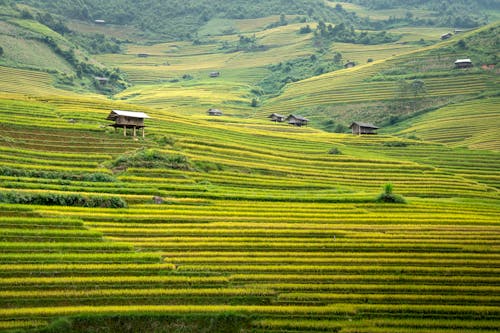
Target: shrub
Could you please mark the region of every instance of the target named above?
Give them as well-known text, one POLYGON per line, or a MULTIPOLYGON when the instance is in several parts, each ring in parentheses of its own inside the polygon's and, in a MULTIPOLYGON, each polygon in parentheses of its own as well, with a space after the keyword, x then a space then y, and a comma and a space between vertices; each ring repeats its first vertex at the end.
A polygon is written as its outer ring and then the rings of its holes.
POLYGON ((331 154, 335 155, 339 155, 342 154, 340 150, 336 147, 334 147, 330 149, 328 153, 331 154))
POLYGON ((167 168, 187 170, 191 169, 190 163, 185 155, 170 154, 154 149, 142 149, 132 155, 123 155, 117 158, 112 164, 113 167, 122 168, 134 167, 145 168, 167 168))
POLYGON ((27 170, 2 166, 0 169, 0 175, 6 176, 19 177, 39 178, 50 179, 56 179, 77 181, 100 182, 115 182, 116 178, 111 175, 103 173, 84 173, 80 174, 68 172, 55 171, 39 170, 27 170))
POLYGON ((124 208, 128 206, 125 201, 119 197, 97 196, 84 196, 80 194, 52 193, 32 193, 10 192, 0 192, 0 202, 4 203, 19 204, 47 205, 56 206, 71 206, 86 207, 117 208, 124 208))
POLYGON ((383 146, 390 147, 407 147, 408 145, 408 143, 403 141, 388 141, 383 143, 383 146))
POLYGON ((376 198, 376 202, 393 203, 406 203, 406 200, 401 196, 393 193, 393 186, 391 183, 387 183, 384 187, 384 191, 376 198))

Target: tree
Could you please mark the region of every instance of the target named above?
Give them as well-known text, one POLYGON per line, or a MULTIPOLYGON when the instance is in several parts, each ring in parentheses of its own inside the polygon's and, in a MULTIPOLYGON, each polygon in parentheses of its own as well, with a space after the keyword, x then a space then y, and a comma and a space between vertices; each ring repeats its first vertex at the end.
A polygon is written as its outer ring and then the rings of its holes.
POLYGON ((342 54, 340 52, 336 52, 334 55, 333 59, 334 63, 341 63, 342 61, 342 54))
POLYGON ((4 52, 3 48, 0 46, 0 56, 3 56, 4 52))
POLYGON ((425 81, 417 79, 410 83, 410 90, 413 95, 414 98, 417 98, 426 93, 425 81))

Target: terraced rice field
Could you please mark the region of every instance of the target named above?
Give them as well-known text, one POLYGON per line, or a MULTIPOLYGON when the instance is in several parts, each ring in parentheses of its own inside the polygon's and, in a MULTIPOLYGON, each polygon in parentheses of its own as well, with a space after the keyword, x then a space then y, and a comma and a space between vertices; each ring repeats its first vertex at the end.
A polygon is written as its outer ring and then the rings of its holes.
POLYGON ((496 98, 481 99, 449 106, 421 117, 412 121, 413 124, 399 133, 404 134, 412 134, 426 140, 445 143, 450 146, 463 146, 475 149, 483 149, 499 151, 497 136, 495 132, 490 129, 500 124, 500 112, 498 108, 500 100, 497 96, 496 98))
POLYGON ((90 319, 105 316, 169 316, 237 314, 245 316, 241 327, 247 332, 495 332, 499 330, 500 277, 498 181, 500 177, 498 152, 466 150, 437 144, 382 135, 365 137, 321 132, 312 128, 292 128, 265 122, 223 120, 214 123, 138 107, 150 115, 145 139, 136 141, 106 129, 104 119, 111 108, 127 109, 132 106, 98 99, 52 97, 1 100, 0 109, 6 120, 0 126, 0 192, 120 196, 128 203, 128 208, 94 208, 0 203, 0 331, 41 327, 61 316, 83 316, 90 319), (189 159, 188 171, 161 167, 130 167, 125 170, 113 169, 110 163, 118 157, 151 147, 169 154, 181 154, 189 159), (396 192, 406 196, 408 204, 384 204, 372 202, 386 182, 394 183, 396 192), (164 197, 164 204, 152 204, 152 196, 164 197), (343 153, 337 156, 327 153, 335 146, 343 153), (407 146, 397 147, 393 142, 404 142, 407 146))

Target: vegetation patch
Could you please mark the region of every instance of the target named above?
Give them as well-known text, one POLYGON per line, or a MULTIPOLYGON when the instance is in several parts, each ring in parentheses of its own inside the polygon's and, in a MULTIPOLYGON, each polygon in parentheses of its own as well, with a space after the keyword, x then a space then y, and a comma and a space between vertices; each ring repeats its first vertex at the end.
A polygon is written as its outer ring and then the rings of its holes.
POLYGON ((32 169, 28 170, 25 169, 13 168, 5 166, 0 166, 0 175, 5 176, 22 177, 39 178, 52 179, 73 180, 78 181, 101 182, 115 182, 116 178, 111 175, 103 173, 84 173, 80 174, 72 172, 53 171, 41 170, 36 170, 32 169))
POLYGON ((376 199, 377 202, 394 203, 406 203, 406 200, 401 195, 395 194, 393 192, 393 185, 390 183, 388 183, 384 185, 384 190, 376 199))
POLYGON ((165 168, 186 170, 190 170, 191 168, 190 162, 186 156, 178 154, 169 154, 160 150, 154 149, 142 149, 132 154, 119 156, 115 161, 112 162, 112 167, 118 169, 125 169, 130 167, 147 168, 165 168))
POLYGON ((239 332, 243 329, 248 328, 250 323, 249 319, 244 315, 228 313, 224 313, 212 315, 197 314, 187 315, 166 315, 142 314, 141 313, 130 315, 97 316, 80 316, 57 319, 45 328, 25 331, 27 333, 80 333, 89 332, 112 333, 116 332, 127 333, 143 332, 160 333, 228 333, 239 332))
POLYGON ((128 206, 125 201, 119 197, 101 196, 86 196, 78 194, 46 193, 7 192, 0 192, 0 202, 4 203, 38 205, 61 206, 95 207, 106 208, 123 208, 128 206))

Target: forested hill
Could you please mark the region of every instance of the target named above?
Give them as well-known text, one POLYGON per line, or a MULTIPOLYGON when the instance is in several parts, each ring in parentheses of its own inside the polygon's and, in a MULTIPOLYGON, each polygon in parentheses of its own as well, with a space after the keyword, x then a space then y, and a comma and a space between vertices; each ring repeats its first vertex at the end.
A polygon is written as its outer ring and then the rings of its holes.
POLYGON ((431 11, 433 14, 431 19, 426 20, 425 24, 445 26, 455 26, 465 28, 472 28, 495 20, 497 17, 490 12, 500 10, 500 1, 496 0, 443 0, 439 1, 433 0, 343 0, 346 2, 364 6, 372 10, 395 9, 403 9, 407 10, 417 8, 431 11))
POLYGON ((279 14, 308 16, 314 19, 332 22, 350 20, 354 17, 343 10, 338 10, 331 6, 327 6, 323 0, 257 0, 253 1, 243 0, 143 0, 139 1, 119 0, 109 0, 105 1, 97 0, 24 0, 15 2, 28 4, 70 18, 88 21, 98 19, 102 19, 109 23, 134 26, 142 30, 161 34, 165 37, 184 38, 191 38, 200 27, 213 18, 228 18, 233 19, 256 18, 279 14))

